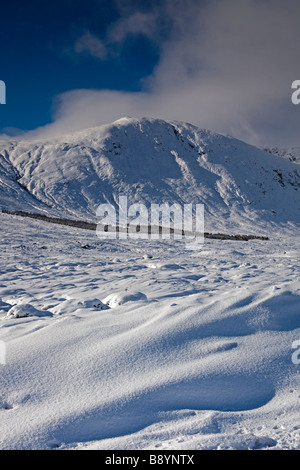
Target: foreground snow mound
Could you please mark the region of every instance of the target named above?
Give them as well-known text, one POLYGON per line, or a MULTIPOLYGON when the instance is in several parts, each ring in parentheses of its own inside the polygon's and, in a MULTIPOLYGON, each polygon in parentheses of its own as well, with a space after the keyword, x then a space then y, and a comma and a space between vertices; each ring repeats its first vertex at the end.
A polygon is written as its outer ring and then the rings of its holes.
POLYGON ((106 304, 100 300, 96 298, 91 300, 84 300, 76 298, 75 299, 71 298, 63 299, 58 304, 53 307, 48 308, 53 314, 58 315, 69 313, 72 314, 75 312, 84 310, 89 309, 93 311, 104 310, 108 308, 106 304))
POLYGON ((104 304, 112 308, 122 305, 128 302, 143 301, 147 300, 147 296, 144 294, 140 292, 135 292, 131 293, 123 293, 111 294, 107 296, 104 300, 104 304))
POLYGON ((40 311, 30 304, 20 304, 12 307, 7 313, 7 317, 21 318, 30 316, 42 317, 51 315, 51 313, 43 311, 40 311))
POLYGON ((300 183, 299 165, 283 157, 269 153, 235 139, 198 128, 190 124, 150 119, 133 119, 125 118, 108 125, 90 129, 52 140, 0 142, 0 200, 2 209, 36 211, 64 217, 94 220, 97 207, 102 203, 118 203, 120 195, 127 195, 129 204, 136 202, 147 204, 167 202, 205 204, 206 230, 236 230, 241 233, 254 230, 254 226, 264 230, 266 222, 270 224, 283 222, 300 223, 299 189, 300 183))

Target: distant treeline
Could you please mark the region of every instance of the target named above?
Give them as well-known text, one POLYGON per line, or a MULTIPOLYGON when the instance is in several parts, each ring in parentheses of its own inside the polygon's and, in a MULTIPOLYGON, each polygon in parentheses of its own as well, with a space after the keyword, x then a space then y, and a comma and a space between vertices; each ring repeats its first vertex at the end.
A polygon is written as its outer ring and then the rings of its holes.
MULTIPOLYGON (((97 223, 87 222, 86 221, 74 220, 63 218, 50 217, 43 214, 33 213, 22 211, 14 211, 2 210, 2 213, 19 216, 31 218, 44 221, 51 223, 62 225, 75 227, 81 229, 96 231, 97 227, 97 223)), ((270 239, 268 237, 253 235, 231 235, 220 233, 211 233, 205 232, 204 237, 208 239, 233 240, 241 241, 258 240, 262 240, 266 241, 270 239)), ((148 233, 151 233, 151 228, 149 225, 148 229, 148 233)), ((118 227, 116 227, 116 231, 118 232, 118 227)), ((173 229, 170 229, 171 234, 173 229)))

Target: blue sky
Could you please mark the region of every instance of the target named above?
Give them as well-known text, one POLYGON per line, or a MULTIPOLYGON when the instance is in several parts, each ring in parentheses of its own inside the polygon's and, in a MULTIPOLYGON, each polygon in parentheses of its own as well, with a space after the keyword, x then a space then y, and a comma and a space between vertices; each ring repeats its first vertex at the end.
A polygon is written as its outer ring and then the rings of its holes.
POLYGON ((51 0, 11 0, 1 4, 0 53, 0 80, 5 81, 7 89, 6 105, 0 105, 0 134, 14 135, 27 130, 26 137, 50 137, 111 122, 124 116, 151 117, 189 122, 201 127, 228 134, 256 145, 290 146, 299 145, 300 107, 291 104, 292 82, 300 79, 300 29, 298 23, 300 12, 300 0, 157 0, 51 0))
MULTIPOLYGON (((120 19, 121 13, 116 4, 110 0, 53 0, 49 2, 42 0, 11 0, 1 4, 0 48, 1 52, 0 79, 5 81, 7 89, 7 105, 0 107, 0 128, 8 127, 29 130, 48 123, 51 119, 52 102, 56 95, 73 89, 109 89, 135 91, 141 88, 140 80, 151 73, 158 59, 157 45, 145 36, 137 34, 127 39, 124 47, 117 48, 107 57, 98 57, 83 49, 78 51, 76 43, 87 35, 95 40, 106 35, 110 27, 120 19)), ((140 1, 131 3, 139 5, 139 11, 148 11, 149 3, 140 1)))

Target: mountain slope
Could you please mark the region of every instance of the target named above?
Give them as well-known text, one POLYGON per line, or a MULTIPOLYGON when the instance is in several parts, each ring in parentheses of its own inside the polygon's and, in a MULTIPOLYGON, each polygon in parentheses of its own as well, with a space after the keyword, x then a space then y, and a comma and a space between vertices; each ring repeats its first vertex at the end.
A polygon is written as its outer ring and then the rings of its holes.
POLYGON ((200 203, 205 205, 206 225, 208 229, 247 230, 270 223, 298 223, 300 219, 300 174, 298 165, 280 156, 274 155, 230 137, 203 130, 189 124, 150 119, 139 119, 123 118, 109 125, 90 129, 52 140, 0 142, 0 197, 1 209, 41 211, 51 214, 96 221, 95 213, 98 205, 104 202, 117 203, 120 195, 127 195, 129 203, 138 202, 148 205, 152 203, 200 203))
POLYGON ((282 148, 272 147, 274 148, 266 148, 265 150, 268 152, 273 154, 287 159, 292 162, 299 164, 300 164, 300 147, 282 148))

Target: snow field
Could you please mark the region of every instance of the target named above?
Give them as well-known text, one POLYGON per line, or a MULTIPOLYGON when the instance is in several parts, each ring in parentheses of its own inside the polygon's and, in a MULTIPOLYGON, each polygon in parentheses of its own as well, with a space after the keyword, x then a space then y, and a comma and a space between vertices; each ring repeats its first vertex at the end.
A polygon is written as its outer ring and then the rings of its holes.
POLYGON ((300 448, 299 367, 292 363, 292 343, 300 338, 298 232, 286 232, 267 241, 238 242, 234 241, 206 240, 200 252, 187 252, 181 242, 125 241, 99 241, 95 233, 1 214, 0 339, 6 346, 6 364, 1 366, 0 419, 0 449, 223 449, 274 449, 300 448))

